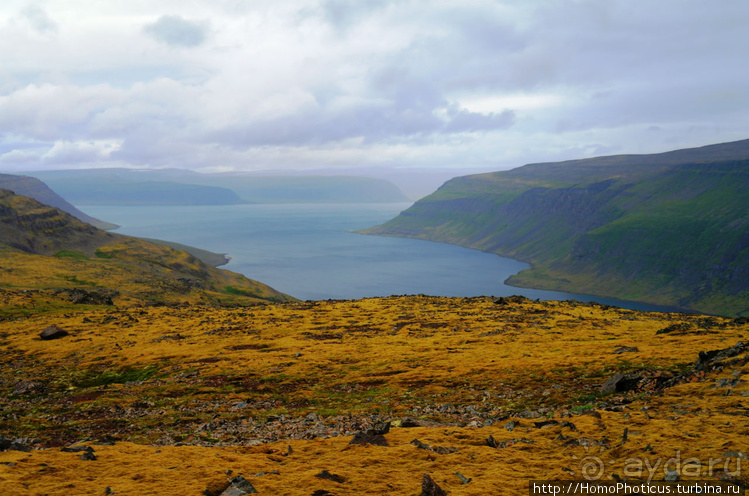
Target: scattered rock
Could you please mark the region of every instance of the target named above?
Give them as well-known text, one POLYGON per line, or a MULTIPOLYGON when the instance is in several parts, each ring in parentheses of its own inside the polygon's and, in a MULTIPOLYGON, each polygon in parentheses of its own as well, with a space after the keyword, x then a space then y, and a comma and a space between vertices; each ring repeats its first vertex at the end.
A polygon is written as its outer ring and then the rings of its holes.
POLYGON ((107 496, 116 494, 110 487, 106 487, 105 490, 104 494, 107 495, 107 496))
POLYGON ((542 421, 534 422, 534 426, 537 428, 541 428, 554 425, 559 425, 559 422, 555 420, 544 420, 546 421, 542 421))
POLYGON ((69 335, 69 333, 56 325, 52 325, 44 329, 40 334, 40 338, 43 340, 52 340, 61 338, 69 335))
POLYGON ((71 289, 63 289, 56 292, 56 294, 75 304, 108 305, 114 305, 112 298, 113 298, 119 295, 119 291, 108 289, 92 289, 88 290, 80 288, 75 288, 71 289))
POLYGON ((706 351, 700 351, 698 361, 693 366, 694 371, 702 371, 711 369, 718 361, 736 356, 745 351, 748 347, 741 341, 732 347, 718 350, 706 351))
POLYGON ((458 448, 451 447, 431 446, 420 441, 418 439, 414 439, 410 444, 414 445, 419 449, 425 450, 440 454, 446 454, 458 452, 458 448))
POLYGON ((363 431, 362 431, 355 434, 353 438, 349 444, 355 444, 366 445, 368 444, 378 446, 389 446, 389 445, 385 437, 381 435, 370 435, 363 431))
POLYGON ((220 496, 243 496, 249 494, 258 493, 258 492, 247 479, 240 475, 232 479, 231 479, 229 487, 222 492, 220 496))
POLYGON ((510 421, 505 424, 505 429, 511 432, 512 431, 513 431, 515 427, 519 425, 519 423, 515 421, 510 421))
POLYGON ((381 436, 386 434, 389 432, 391 425, 391 421, 385 422, 379 422, 374 424, 371 428, 366 431, 366 434, 373 436, 381 436))
POLYGON ((617 348, 611 353, 615 354, 619 354, 633 352, 639 352, 639 349, 636 347, 632 347, 622 346, 617 348))
POLYGON ((25 444, 25 440, 17 438, 15 439, 11 439, 0 436, 0 451, 15 451, 30 452, 32 448, 25 444))
POLYGON ((575 424, 569 421, 562 421, 560 425, 562 427, 569 427, 571 431, 576 431, 577 429, 575 424))
POLYGON ((69 447, 65 447, 61 448, 61 452, 79 453, 83 453, 87 452, 92 453, 95 451, 92 447, 88 446, 71 446, 69 447))
POLYGON ((97 459, 96 455, 91 451, 87 451, 78 456, 81 460, 92 461, 96 461, 97 459))
POLYGON ((11 394, 14 396, 18 396, 28 394, 36 393, 40 393, 44 391, 44 385, 40 383, 32 381, 21 381, 16 384, 11 394))
POLYGON ((446 496, 447 494, 428 474, 424 474, 422 482, 422 489, 421 496, 446 496))
POLYGON ((486 445, 493 448, 498 448, 499 446, 499 444, 491 434, 485 441, 486 445))
POLYGON ((689 331, 693 328, 693 325, 689 323, 675 323, 657 331, 655 335, 666 334, 676 332, 680 334, 683 334, 689 331))
POLYGON ((730 458, 747 459, 748 457, 741 452, 738 452, 734 450, 724 452, 723 457, 726 458, 730 458))
POLYGON ((424 422, 421 421, 412 417, 410 417, 406 416, 401 419, 400 423, 400 427, 405 428, 420 427, 424 426, 424 422))
POLYGON ((511 446, 515 444, 520 443, 534 444, 535 442, 534 440, 530 440, 525 438, 520 438, 516 439, 513 439, 501 442, 498 445, 499 448, 505 448, 511 446))
POLYGON ((458 472, 457 472, 453 474, 455 475, 461 480, 461 484, 463 485, 467 484, 472 481, 472 478, 467 478, 460 473, 458 472))
POLYGON ((337 483, 341 483, 345 482, 345 478, 337 474, 333 474, 326 470, 322 470, 322 471, 315 475, 315 477, 323 479, 332 481, 337 483))
POLYGON ((388 434, 392 422, 388 421, 386 422, 379 422, 375 423, 368 429, 356 433, 349 444, 358 444, 365 445, 367 444, 379 446, 390 446, 383 434, 388 434))

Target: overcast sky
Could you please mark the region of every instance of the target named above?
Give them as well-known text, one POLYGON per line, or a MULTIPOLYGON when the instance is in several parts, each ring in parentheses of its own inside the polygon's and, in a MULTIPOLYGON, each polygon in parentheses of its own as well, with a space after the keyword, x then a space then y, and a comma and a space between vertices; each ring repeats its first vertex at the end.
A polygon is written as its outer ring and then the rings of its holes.
POLYGON ((103 167, 179 167, 208 171, 369 167, 373 166, 506 169, 527 163, 621 153, 647 153, 749 138, 749 2, 742 0, 70 0, 28 1, 4 0, 0 4, 0 171, 103 167))

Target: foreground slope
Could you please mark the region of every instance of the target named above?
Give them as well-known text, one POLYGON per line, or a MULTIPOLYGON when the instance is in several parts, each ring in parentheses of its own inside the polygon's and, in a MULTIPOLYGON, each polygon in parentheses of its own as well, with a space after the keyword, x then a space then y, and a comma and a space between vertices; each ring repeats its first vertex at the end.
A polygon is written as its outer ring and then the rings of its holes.
POLYGON ((452 495, 527 494, 530 479, 661 481, 672 470, 684 480, 725 480, 745 485, 745 459, 749 451, 747 336, 747 320, 667 313, 644 313, 593 304, 538 302, 522 299, 399 297, 281 304, 244 308, 211 308, 203 306, 115 308, 91 305, 71 311, 70 304, 47 291, 0 291, 0 393, 0 457, 0 493, 62 495, 121 494, 156 495, 219 495, 240 474, 262 494, 315 496, 357 494, 419 495, 425 473, 452 495), (69 334, 55 340, 40 340, 40 331, 54 324, 69 334))
POLYGON ((5 190, 0 190, 0 283, 3 287, 76 289, 77 294, 90 294, 89 298, 107 298, 125 302, 171 303, 198 300, 206 302, 231 302, 238 297, 251 297, 258 301, 285 301, 292 299, 263 284, 240 275, 211 267, 188 253, 142 240, 103 231, 83 222, 60 210, 5 190))
POLYGON ((369 234, 412 237, 462 245, 529 262, 533 267, 508 280, 510 284, 605 296, 733 316, 749 314, 749 182, 749 140, 654 155, 615 156, 547 164, 532 164, 509 171, 455 178, 387 223, 364 231, 369 234))

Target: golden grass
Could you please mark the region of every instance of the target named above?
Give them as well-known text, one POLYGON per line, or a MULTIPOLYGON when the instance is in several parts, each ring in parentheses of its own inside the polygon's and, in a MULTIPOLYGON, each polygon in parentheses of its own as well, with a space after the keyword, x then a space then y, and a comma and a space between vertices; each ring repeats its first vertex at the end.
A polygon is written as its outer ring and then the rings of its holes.
MULTIPOLYGON (((614 373, 643 370, 676 375, 689 371, 700 351, 729 347, 749 336, 749 324, 729 319, 681 314, 643 313, 595 305, 521 300, 502 305, 485 298, 398 297, 282 304, 246 308, 180 307, 78 307, 74 309, 48 293, 0 292, 0 367, 0 414, 5 418, 0 434, 36 438, 42 450, 0 453, 0 494, 104 494, 106 486, 118 494, 198 494, 227 481, 227 471, 245 476, 263 494, 312 495, 317 489, 336 494, 419 494, 422 474, 429 473, 450 495, 526 494, 528 479, 579 479, 593 456, 601 459, 604 478, 617 476, 647 479, 656 462, 655 479, 663 479, 663 464, 672 457, 699 460, 703 479, 735 472, 741 461, 725 454, 730 451, 749 453, 749 426, 745 360, 706 374, 692 374, 685 383, 660 391, 601 395, 599 386, 614 373), (350 445, 351 435, 317 439, 295 439, 310 434, 288 427, 313 411, 329 426, 350 414, 366 419, 399 419, 406 415, 436 422, 433 427, 394 428, 385 436, 390 447, 350 445), (85 461, 56 447, 83 440, 95 448, 98 461, 85 461), (55 323, 71 334, 56 341, 40 341, 38 332, 55 323), (22 381, 39 383, 45 391, 13 396, 12 391, 22 381), (444 454, 417 448, 413 440, 458 451, 444 454), (343 484, 315 477, 322 469, 344 477, 343 484), (278 426, 276 442, 252 445, 268 439, 268 426, 278 426), (492 448, 485 443, 489 436, 506 447, 492 448), (682 331, 655 334, 676 323, 682 331), (534 423, 550 419, 559 423, 538 428, 534 423), (117 440, 113 446, 95 445, 101 439, 117 440), (520 423, 512 432, 503 427, 511 420, 520 423), (624 346, 637 348, 636 352, 613 353, 624 346), (473 480, 464 485, 455 472, 473 480)), ((682 478, 696 476, 693 465, 681 465, 682 478)))

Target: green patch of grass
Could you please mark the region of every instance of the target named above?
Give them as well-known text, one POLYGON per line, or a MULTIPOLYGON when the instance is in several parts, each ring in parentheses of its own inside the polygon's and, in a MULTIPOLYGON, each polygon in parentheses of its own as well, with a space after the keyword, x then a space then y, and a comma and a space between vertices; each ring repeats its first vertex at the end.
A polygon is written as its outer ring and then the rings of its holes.
POLYGON ((54 254, 55 257, 62 258, 71 258, 77 260, 88 260, 87 256, 81 252, 72 250, 61 250, 54 254))
POLYGON ((257 295, 248 289, 240 288, 233 286, 225 286, 222 292, 229 295, 240 296, 254 297, 257 295))
POLYGON ((97 258, 108 259, 112 259, 116 257, 117 252, 112 250, 106 251, 100 250, 102 249, 98 249, 94 252, 97 258))
POLYGON ((112 384, 121 384, 129 382, 144 381, 154 376, 158 369, 157 365, 152 365, 141 368, 131 367, 126 367, 118 370, 90 371, 73 378, 73 384, 77 387, 94 387, 112 384))

